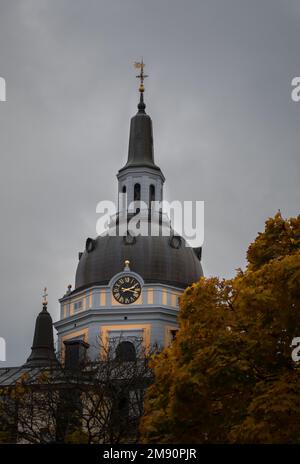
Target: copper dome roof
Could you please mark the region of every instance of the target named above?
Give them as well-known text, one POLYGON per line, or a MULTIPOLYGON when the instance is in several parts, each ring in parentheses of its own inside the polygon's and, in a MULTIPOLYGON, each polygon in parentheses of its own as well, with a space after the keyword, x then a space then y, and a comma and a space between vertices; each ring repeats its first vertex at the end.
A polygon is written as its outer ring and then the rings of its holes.
POLYGON ((75 291, 81 289, 94 285, 107 285, 112 277, 123 270, 125 260, 129 259, 131 270, 141 275, 146 283, 161 283, 183 288, 198 280, 203 274, 200 258, 201 249, 194 249, 188 246, 183 238, 179 238, 180 245, 178 248, 178 241, 174 244, 171 237, 163 236, 139 236, 134 239, 133 243, 127 243, 126 238, 119 236, 112 236, 107 235, 98 237, 94 240, 88 238, 86 250, 81 254, 76 273, 75 291))

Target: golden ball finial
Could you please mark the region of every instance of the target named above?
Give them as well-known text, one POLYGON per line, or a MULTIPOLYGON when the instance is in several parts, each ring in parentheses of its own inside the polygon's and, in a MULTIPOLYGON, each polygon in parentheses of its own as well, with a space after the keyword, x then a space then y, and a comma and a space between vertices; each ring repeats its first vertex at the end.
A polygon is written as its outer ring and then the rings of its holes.
POLYGON ((124 266, 124 270, 130 270, 129 264, 130 266, 130 262, 127 258, 124 262, 125 268, 124 266))

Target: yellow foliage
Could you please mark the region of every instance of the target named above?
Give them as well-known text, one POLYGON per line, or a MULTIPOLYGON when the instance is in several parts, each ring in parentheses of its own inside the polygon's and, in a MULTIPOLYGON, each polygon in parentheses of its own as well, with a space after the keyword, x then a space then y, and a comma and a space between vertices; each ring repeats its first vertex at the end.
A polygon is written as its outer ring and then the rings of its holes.
POLYGON ((238 270, 235 278, 229 281, 202 278, 195 284, 186 289, 180 301, 179 331, 176 340, 154 360, 155 381, 147 393, 144 417, 141 424, 143 442, 178 443, 224 443, 228 442, 279 443, 300 442, 300 401, 296 398, 300 386, 299 375, 291 358, 291 340, 300 335, 300 216, 285 221, 279 213, 267 222, 264 230, 250 246, 247 253, 248 263, 245 271, 238 270))

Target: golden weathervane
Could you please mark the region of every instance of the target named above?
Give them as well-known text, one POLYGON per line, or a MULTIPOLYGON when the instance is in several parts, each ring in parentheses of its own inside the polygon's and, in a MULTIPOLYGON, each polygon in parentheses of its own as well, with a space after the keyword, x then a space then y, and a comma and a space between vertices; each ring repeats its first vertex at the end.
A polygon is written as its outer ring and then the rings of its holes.
POLYGON ((139 90, 140 92, 144 92, 144 79, 148 77, 148 75, 145 75, 144 72, 145 63, 143 62, 143 58, 140 62, 136 62, 135 61, 134 66, 136 69, 140 69, 140 74, 136 76, 136 77, 140 79, 140 83, 139 90))

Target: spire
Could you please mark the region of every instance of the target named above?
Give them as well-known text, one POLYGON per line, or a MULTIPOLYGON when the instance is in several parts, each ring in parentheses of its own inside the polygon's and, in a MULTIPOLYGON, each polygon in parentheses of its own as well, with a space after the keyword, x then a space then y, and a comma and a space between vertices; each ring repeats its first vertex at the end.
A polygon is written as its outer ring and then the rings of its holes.
POLYGON ((48 305, 47 296, 47 288, 45 287, 43 295, 43 308, 37 317, 36 322, 32 348, 31 353, 25 364, 25 367, 44 367, 56 365, 58 363, 57 359, 55 355, 54 346, 53 336, 52 319, 47 309, 47 303, 48 305))
POLYGON ((144 74, 145 63, 141 60, 140 62, 135 62, 134 67, 140 70, 140 74, 136 76, 140 81, 139 89, 140 95, 140 99, 138 105, 138 111, 135 116, 131 119, 130 128, 128 159, 126 165, 119 171, 121 171, 129 167, 149 167, 160 171, 159 167, 154 162, 153 137, 152 121, 149 115, 146 114, 145 110, 146 106, 144 102, 144 94, 145 90, 144 83, 144 79, 149 76, 144 74))
POLYGON ((138 105, 137 106, 139 111, 137 112, 140 113, 146 114, 145 110, 146 106, 144 102, 143 94, 141 91, 140 96, 140 100, 138 105))

